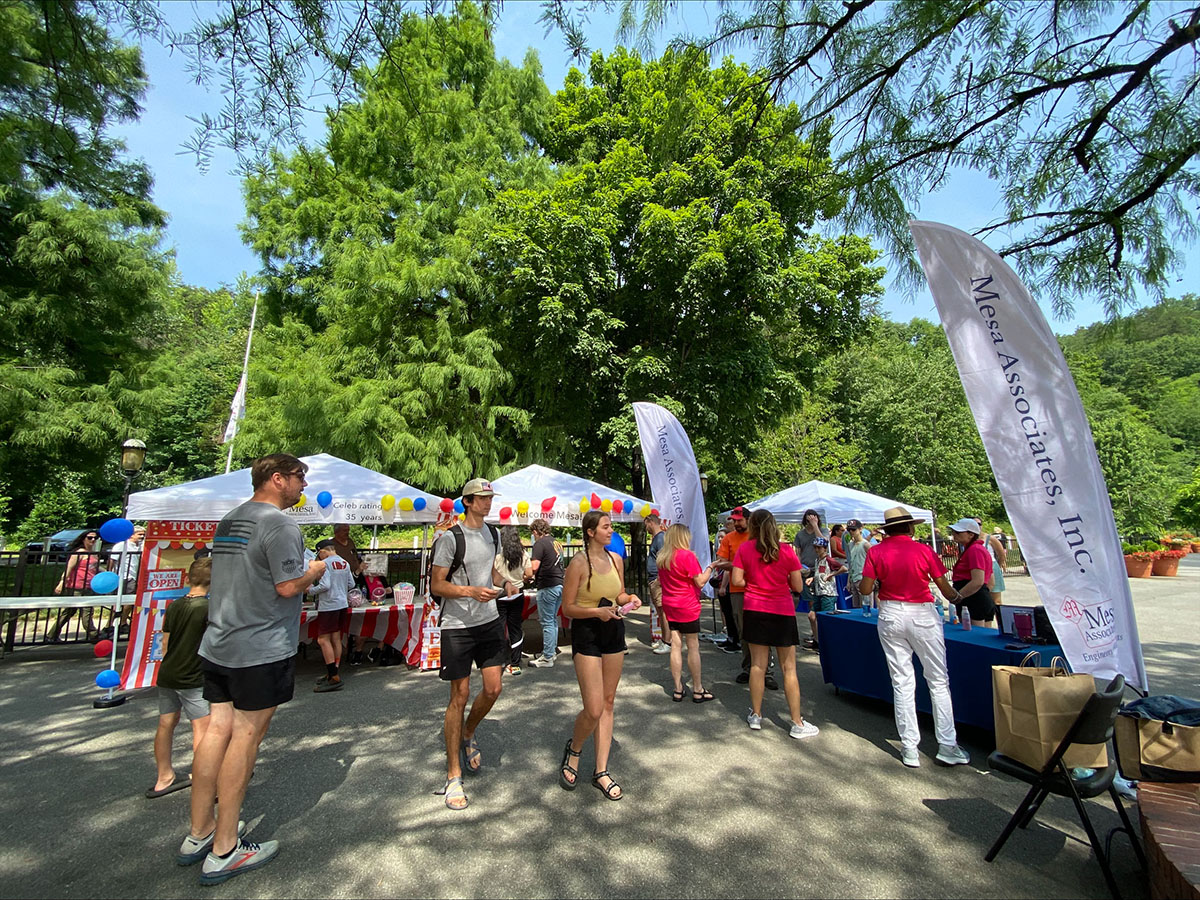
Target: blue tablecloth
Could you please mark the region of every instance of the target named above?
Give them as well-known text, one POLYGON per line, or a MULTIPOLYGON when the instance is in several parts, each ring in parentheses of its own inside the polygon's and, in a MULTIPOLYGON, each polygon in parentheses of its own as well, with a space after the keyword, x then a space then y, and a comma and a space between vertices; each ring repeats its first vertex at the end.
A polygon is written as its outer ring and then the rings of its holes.
MULTIPOLYGON (((865 696, 892 702, 893 696, 886 661, 877 634, 877 611, 866 617, 857 610, 844 614, 818 613, 818 626, 821 664, 825 683, 865 696)), ((1029 651, 1004 649, 1012 639, 1000 636, 996 630, 977 627, 965 632, 959 625, 945 626, 946 658, 955 717, 956 721, 992 731, 994 727, 991 670, 993 665, 1018 665, 1029 651)), ((914 657, 917 680, 917 709, 931 712, 930 698, 919 660, 914 657)), ((1029 648, 1041 654, 1041 665, 1049 665, 1052 657, 1064 655, 1059 645, 1034 645, 1029 648)))

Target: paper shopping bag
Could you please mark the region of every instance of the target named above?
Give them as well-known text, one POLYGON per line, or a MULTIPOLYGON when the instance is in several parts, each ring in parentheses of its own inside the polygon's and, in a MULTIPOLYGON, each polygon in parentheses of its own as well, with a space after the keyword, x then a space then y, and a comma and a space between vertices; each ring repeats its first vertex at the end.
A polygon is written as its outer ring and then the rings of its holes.
MULTIPOLYGON (((1032 768, 1040 770, 1050 758, 1096 688, 1093 676, 1072 674, 1056 659, 1050 667, 1021 666, 992 666, 996 750, 1032 768)), ((1072 745, 1063 758, 1068 767, 1102 768, 1108 764, 1107 750, 1104 745, 1077 745, 1072 745)))

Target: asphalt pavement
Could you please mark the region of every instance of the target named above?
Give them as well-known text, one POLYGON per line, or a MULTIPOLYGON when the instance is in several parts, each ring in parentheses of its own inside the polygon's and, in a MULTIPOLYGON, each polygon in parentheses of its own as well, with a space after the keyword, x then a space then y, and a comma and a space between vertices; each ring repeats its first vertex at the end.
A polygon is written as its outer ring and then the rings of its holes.
MULTIPOLYGON (((818 738, 792 741, 782 692, 767 692, 761 733, 746 728, 747 689, 734 683, 739 659, 703 644, 704 681, 718 699, 707 704, 671 703, 667 658, 648 651, 648 618, 632 616, 610 767, 626 797, 612 803, 585 782, 572 794, 557 786, 557 766, 580 701, 568 651, 555 667, 504 678, 504 693, 478 733, 484 772, 466 783, 470 807, 451 812, 433 792, 444 780, 441 722, 448 690, 435 676, 393 667, 349 667, 343 692, 314 695, 310 685, 321 672, 315 649, 299 668, 296 699, 279 710, 264 744, 243 812, 254 839, 278 839, 282 849, 276 862, 218 887, 200 888, 197 868, 178 868, 173 858, 187 824, 188 791, 149 801, 141 795, 155 778, 151 744, 158 711, 152 691, 136 692, 117 710, 92 710, 98 664, 84 647, 19 648, 0 663, 0 897, 751 897, 1107 897, 1103 879, 1069 801, 1051 797, 1033 827, 1015 834, 995 863, 982 858, 1023 794, 1023 785, 987 772, 990 732, 960 732, 973 764, 950 769, 935 764, 931 720, 923 716, 922 767, 913 771, 901 766, 890 705, 836 693, 822 682, 817 655, 800 650, 799 669, 805 715, 822 729, 818 738)), ((1191 563, 1175 578, 1132 583, 1153 692, 1197 696, 1195 656, 1200 640, 1200 564, 1191 563)), ((1126 841, 1115 838, 1114 869, 1125 897, 1146 896, 1145 882, 1126 841)), ((188 771, 190 736, 185 722, 175 737, 176 768, 188 771)), ((1119 821, 1107 801, 1090 804, 1102 834, 1119 821)), ((1005 599, 1013 603, 1032 595, 1029 579, 1012 575, 1005 599)), ((592 772, 591 746, 583 753, 581 772, 592 772)))

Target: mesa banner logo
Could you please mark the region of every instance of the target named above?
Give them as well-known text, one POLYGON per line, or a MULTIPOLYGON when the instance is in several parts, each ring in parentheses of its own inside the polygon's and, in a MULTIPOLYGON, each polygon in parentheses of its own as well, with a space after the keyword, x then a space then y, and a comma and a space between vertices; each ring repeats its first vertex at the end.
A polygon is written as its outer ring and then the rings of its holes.
POLYGON ((1113 652, 1110 648, 1119 641, 1117 616, 1114 600, 1104 599, 1091 603, 1082 603, 1069 595, 1064 598, 1061 608, 1061 615, 1076 626, 1088 650, 1097 651, 1092 661, 1109 655, 1113 652))

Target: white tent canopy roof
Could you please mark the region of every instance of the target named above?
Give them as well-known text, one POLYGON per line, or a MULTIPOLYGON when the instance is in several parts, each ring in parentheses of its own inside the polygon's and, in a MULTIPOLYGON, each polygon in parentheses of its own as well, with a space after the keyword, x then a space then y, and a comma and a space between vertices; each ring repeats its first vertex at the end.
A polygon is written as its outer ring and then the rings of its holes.
MULTIPOLYGON (((902 505, 915 517, 931 521, 934 514, 930 511, 866 492, 817 480, 813 480, 758 499, 745 505, 750 511, 765 507, 782 523, 801 523, 805 510, 812 508, 820 514, 822 523, 843 523, 853 518, 866 523, 882 523, 886 509, 902 505)), ((721 514, 722 519, 728 518, 731 509, 721 514)))
MULTIPOLYGON (((285 511, 298 524, 357 524, 428 523, 437 521, 441 498, 414 488, 401 481, 327 454, 300 457, 308 467, 305 505, 285 511), (400 500, 424 500, 423 510, 402 510, 400 500), (383 511, 381 504, 382 496, 391 494, 397 501, 391 510, 383 511), (325 509, 319 506, 318 495, 327 490, 333 499, 325 509)), ((177 485, 131 494, 127 516, 131 519, 217 521, 252 496, 251 473, 249 468, 177 485)))
POLYGON ((623 511, 610 513, 613 522, 641 522, 643 509, 652 503, 587 479, 535 464, 491 481, 496 494, 487 520, 494 523, 526 525, 538 518, 544 518, 553 526, 580 525, 583 514, 580 509, 580 501, 586 497, 590 502, 594 494, 603 500, 622 501, 623 511), (555 500, 549 511, 543 509, 542 502, 551 498, 555 500), (529 504, 525 515, 518 512, 521 501, 529 504), (507 507, 510 511, 509 518, 501 518, 501 513, 507 507))

